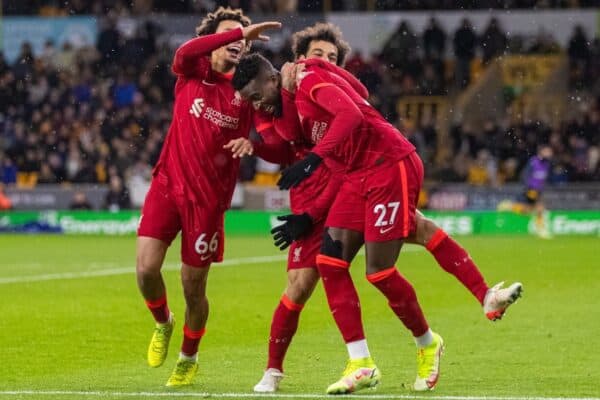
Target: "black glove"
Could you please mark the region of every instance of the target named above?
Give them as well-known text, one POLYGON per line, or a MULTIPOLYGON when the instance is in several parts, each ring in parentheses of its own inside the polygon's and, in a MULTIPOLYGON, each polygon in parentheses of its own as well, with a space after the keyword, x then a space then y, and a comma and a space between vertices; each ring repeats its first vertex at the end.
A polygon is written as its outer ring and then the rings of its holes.
POLYGON ((291 245, 291 243, 305 234, 312 228, 313 222, 311 217, 306 213, 301 214, 293 214, 276 217, 280 221, 286 221, 282 224, 277 226, 271 230, 273 237, 275 246, 280 248, 280 250, 284 250, 291 245))
POLYGON ((322 161, 321 157, 314 153, 310 152, 301 160, 295 163, 283 171, 282 175, 277 184, 280 189, 285 190, 295 187, 312 174, 322 161))

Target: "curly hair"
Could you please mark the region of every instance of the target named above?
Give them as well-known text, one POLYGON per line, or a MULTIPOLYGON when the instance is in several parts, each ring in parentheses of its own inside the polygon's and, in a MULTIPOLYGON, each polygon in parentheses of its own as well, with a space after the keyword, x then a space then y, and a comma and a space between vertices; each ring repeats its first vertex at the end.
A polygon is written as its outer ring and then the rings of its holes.
POLYGON ((238 21, 244 28, 251 24, 250 18, 244 15, 243 11, 240 9, 233 9, 229 7, 219 7, 215 12, 207 14, 201 21, 200 25, 196 27, 196 32, 197 36, 201 36, 205 35, 214 34, 219 26, 220 22, 227 20, 238 21))
POLYGON ((263 56, 258 53, 252 53, 241 58, 237 66, 231 82, 235 90, 241 90, 246 86, 264 70, 269 71, 274 69, 271 63, 263 56))
POLYGON ((336 25, 329 23, 316 23, 315 25, 308 27, 301 31, 294 33, 292 37, 292 50, 296 58, 307 54, 311 41, 323 41, 331 43, 337 47, 338 53, 337 65, 339 66, 343 65, 347 56, 351 49, 348 43, 343 38, 342 32, 336 25))

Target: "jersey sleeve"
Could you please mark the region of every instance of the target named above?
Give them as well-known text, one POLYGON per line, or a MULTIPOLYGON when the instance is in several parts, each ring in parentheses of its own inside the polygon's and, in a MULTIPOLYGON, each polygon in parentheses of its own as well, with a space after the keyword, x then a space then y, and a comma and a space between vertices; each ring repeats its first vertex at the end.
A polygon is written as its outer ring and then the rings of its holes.
POLYGON ((320 195, 316 198, 307 211, 315 224, 325 219, 330 208, 334 201, 343 181, 342 182, 341 176, 337 176, 334 174, 328 182, 326 187, 320 195))
POLYGON ((255 155, 269 162, 284 165, 291 164, 294 158, 294 151, 293 146, 276 132, 275 126, 272 117, 263 114, 259 112, 254 112, 254 118, 255 128, 262 141, 252 141, 255 155))
POLYGON ((208 62, 202 62, 202 59, 218 48, 235 41, 241 40, 243 37, 242 28, 233 30, 199 37, 190 40, 184 43, 176 50, 172 64, 172 71, 179 76, 190 77, 202 77, 208 73, 208 62))
POLYGON ((278 118, 273 119, 275 130, 281 137, 288 141, 299 141, 302 137, 302 129, 298 115, 297 109, 295 103, 295 95, 285 89, 281 89, 282 105, 282 116, 278 118))
POLYGON ((343 143, 353 130, 359 127, 364 118, 363 114, 351 98, 340 88, 333 83, 320 78, 317 74, 309 72, 300 83, 299 90, 304 97, 308 97, 308 101, 312 102, 333 116, 330 126, 322 140, 311 151, 323 158, 327 158, 337 146, 343 143))

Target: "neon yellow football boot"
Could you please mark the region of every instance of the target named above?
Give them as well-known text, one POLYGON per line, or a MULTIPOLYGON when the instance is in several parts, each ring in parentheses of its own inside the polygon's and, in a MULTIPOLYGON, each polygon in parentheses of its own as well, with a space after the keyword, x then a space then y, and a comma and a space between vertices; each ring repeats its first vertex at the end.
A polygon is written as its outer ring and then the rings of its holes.
POLYGON ((149 366, 154 367, 158 367, 163 364, 167 356, 170 339, 172 335, 175 323, 174 315, 171 312, 168 323, 157 323, 149 346, 148 348, 147 359, 149 366))
POLYGON ((424 391, 433 390, 439 378, 440 366, 440 361, 444 348, 444 343, 442 337, 433 331, 433 342, 428 346, 423 348, 419 348, 417 352, 417 376, 414 385, 414 390, 419 391, 424 391))
POLYGON ((341 378, 336 382, 330 385, 327 389, 327 394, 345 394, 354 392, 362 389, 375 387, 380 382, 381 374, 371 357, 349 360, 341 378))
POLYGON ((191 385, 196 374, 198 367, 197 361, 193 359, 184 358, 180 357, 177 362, 175 368, 172 373, 166 384, 167 387, 179 387, 184 386, 191 385))

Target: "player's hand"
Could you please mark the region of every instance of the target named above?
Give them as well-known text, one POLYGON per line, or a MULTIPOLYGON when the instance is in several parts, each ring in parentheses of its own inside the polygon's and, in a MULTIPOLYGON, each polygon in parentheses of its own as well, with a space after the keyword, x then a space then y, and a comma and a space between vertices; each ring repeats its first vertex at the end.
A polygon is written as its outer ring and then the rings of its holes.
POLYGON ((323 158, 314 153, 310 152, 301 160, 295 163, 283 171, 282 175, 277 184, 280 189, 285 190, 298 186, 304 179, 308 178, 321 163, 323 158))
POLYGON ((304 68, 303 64, 299 64, 287 62, 281 67, 281 82, 282 88, 286 90, 291 93, 295 93, 296 89, 296 82, 297 72, 299 68, 305 69, 304 68))
POLYGON ((231 149, 233 159, 234 158, 241 158, 245 156, 251 156, 254 151, 254 147, 251 141, 245 138, 239 138, 230 140, 227 144, 222 147, 225 149, 231 149))
POLYGON ((284 221, 284 223, 275 227, 271 231, 275 246, 282 250, 284 250, 291 245, 292 242, 303 236, 312 228, 313 222, 311 217, 306 213, 301 214, 292 214, 276 217, 280 221, 284 221))
POLYGON ((257 40, 264 41, 268 41, 269 37, 262 34, 265 30, 274 29, 280 29, 282 25, 280 22, 270 21, 261 23, 253 24, 243 28, 242 30, 244 38, 249 41, 257 40))

